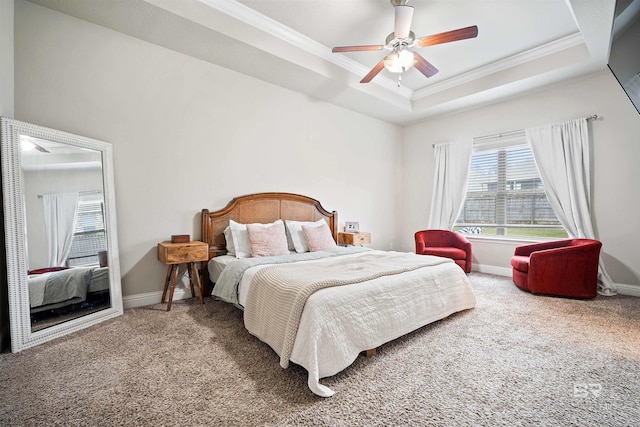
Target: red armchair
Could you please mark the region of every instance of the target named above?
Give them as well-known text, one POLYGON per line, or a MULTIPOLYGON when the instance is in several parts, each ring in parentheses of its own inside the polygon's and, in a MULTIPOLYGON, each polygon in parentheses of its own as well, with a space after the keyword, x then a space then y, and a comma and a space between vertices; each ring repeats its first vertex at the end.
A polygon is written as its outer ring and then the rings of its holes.
POLYGON ((453 259, 466 273, 470 273, 472 265, 472 245, 464 236, 459 233, 447 230, 423 230, 415 233, 416 254, 427 255, 432 255, 449 258, 453 259))
POLYGON ((511 259, 513 281, 516 286, 531 293, 578 298, 593 298, 597 295, 598 263, 602 243, 596 240, 586 239, 567 239, 558 241, 546 242, 516 247, 514 255, 511 259))

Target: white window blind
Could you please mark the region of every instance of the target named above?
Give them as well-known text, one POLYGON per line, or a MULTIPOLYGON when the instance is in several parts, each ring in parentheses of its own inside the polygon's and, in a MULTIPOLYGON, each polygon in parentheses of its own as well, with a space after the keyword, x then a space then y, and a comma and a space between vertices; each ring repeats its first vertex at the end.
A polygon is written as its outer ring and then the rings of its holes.
POLYGON ((454 230, 476 234, 502 236, 565 237, 567 236, 548 202, 530 147, 527 142, 524 131, 517 131, 496 136, 474 139, 474 150, 471 161, 466 195, 462 210, 454 226, 454 230))
POLYGON ((99 264, 99 258, 98 253, 107 249, 105 228, 104 223, 104 204, 101 196, 91 195, 81 195, 78 204, 76 222, 74 226, 74 234, 70 254, 67 261, 68 266, 82 266, 99 264))

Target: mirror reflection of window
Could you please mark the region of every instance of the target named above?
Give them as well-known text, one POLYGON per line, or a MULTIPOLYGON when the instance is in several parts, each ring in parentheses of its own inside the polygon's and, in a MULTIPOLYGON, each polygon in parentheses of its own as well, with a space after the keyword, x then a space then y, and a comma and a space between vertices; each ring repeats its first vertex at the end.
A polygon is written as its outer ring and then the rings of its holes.
POLYGON ((73 239, 70 252, 67 261, 67 266, 83 266, 100 265, 104 264, 104 260, 100 261, 100 253, 107 251, 106 232, 104 222, 104 204, 101 192, 87 192, 79 195, 78 205, 74 227, 73 239))

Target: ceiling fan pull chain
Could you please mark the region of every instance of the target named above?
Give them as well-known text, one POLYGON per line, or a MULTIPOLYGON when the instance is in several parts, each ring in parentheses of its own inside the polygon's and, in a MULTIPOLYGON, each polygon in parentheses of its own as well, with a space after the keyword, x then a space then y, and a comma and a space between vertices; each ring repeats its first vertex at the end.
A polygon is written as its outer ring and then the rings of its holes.
POLYGON ((398 74, 398 79, 397 86, 398 88, 401 87, 401 78, 402 74, 400 74, 402 73, 398 74))

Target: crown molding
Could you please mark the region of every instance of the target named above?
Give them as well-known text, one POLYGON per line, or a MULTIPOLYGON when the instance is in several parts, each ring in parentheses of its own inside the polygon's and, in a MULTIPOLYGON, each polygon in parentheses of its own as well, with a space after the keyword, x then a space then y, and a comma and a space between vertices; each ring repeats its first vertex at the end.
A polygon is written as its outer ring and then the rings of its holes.
MULTIPOLYGON (((333 53, 330 48, 260 13, 234 0, 197 0, 204 4, 249 25, 305 51, 317 57, 332 63, 358 76, 366 76, 370 69, 342 54, 333 53)), ((414 91, 405 87, 397 87, 397 82, 382 75, 378 75, 372 83, 393 91, 409 100, 414 96, 414 91)))
POLYGON ((586 44, 580 31, 570 35, 548 43, 489 64, 429 86, 414 92, 413 101, 417 100, 487 76, 502 71, 521 65, 576 46, 586 44))
MULTIPOLYGON (((415 91, 405 87, 399 87, 396 81, 380 74, 369 84, 374 84, 386 89, 411 102, 451 89, 499 72, 513 68, 580 45, 585 45, 585 39, 580 31, 545 44, 491 63, 484 66, 439 82, 415 91)), ((316 57, 333 64, 357 76, 367 75, 370 69, 342 54, 332 52, 330 48, 234 0, 196 0, 201 3, 267 34, 316 57)))

